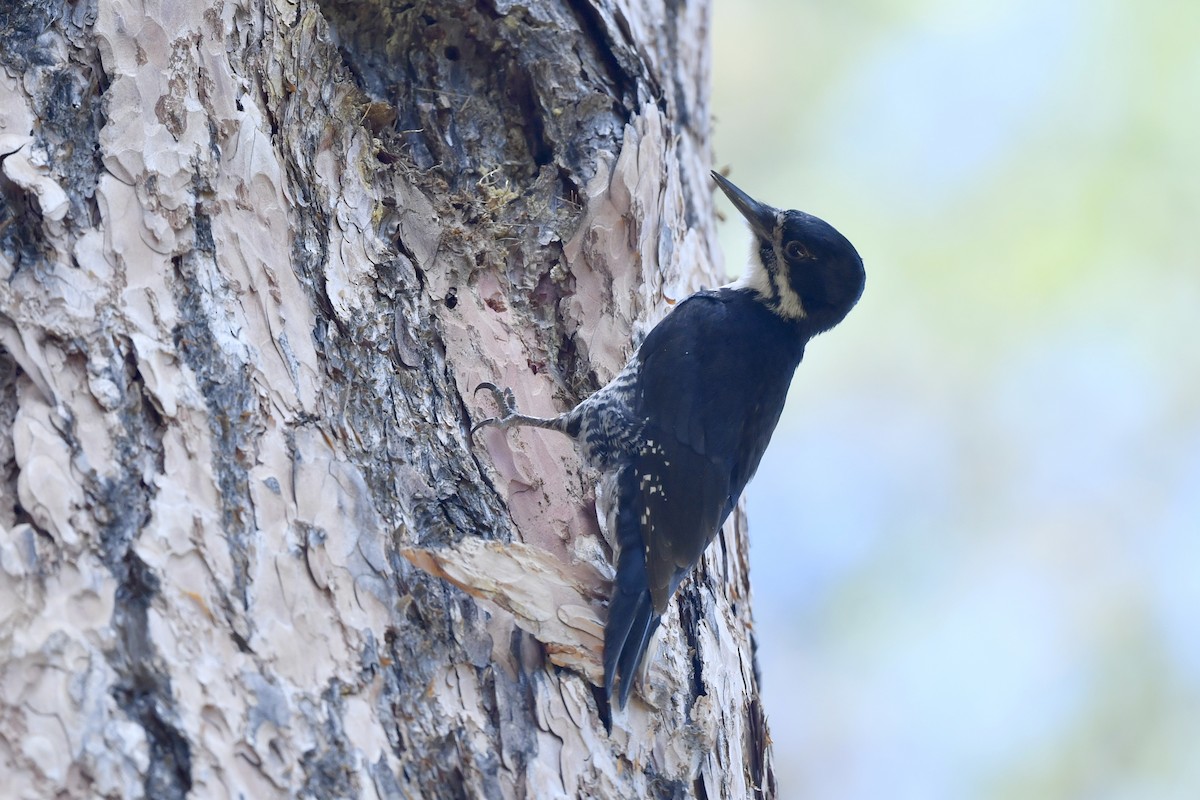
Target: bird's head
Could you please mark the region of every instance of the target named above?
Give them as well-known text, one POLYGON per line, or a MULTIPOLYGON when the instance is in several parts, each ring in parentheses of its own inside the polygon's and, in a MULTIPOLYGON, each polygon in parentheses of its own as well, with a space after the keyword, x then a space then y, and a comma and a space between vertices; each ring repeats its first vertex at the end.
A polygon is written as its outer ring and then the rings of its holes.
POLYGON ((771 309, 782 316, 802 321, 811 336, 828 330, 840 322, 857 302, 864 288, 865 273, 862 261, 852 244, 832 226, 818 218, 797 210, 780 210, 756 201, 723 176, 713 172, 713 178, 750 225, 753 237, 752 255, 747 271, 737 285, 757 292, 771 309))

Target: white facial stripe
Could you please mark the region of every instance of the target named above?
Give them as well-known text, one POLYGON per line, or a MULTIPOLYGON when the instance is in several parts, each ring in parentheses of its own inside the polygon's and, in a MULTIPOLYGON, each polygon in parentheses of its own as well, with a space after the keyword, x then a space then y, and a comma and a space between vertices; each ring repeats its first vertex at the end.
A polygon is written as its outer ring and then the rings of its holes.
POLYGON ((788 318, 801 319, 807 316, 799 296, 793 289, 790 282, 790 266, 781 254, 782 220, 783 212, 778 212, 775 227, 775 238, 772 244, 775 256, 775 270, 769 270, 762 262, 757 236, 754 236, 751 256, 744 274, 730 287, 750 289, 766 299, 772 305, 777 307, 781 315, 788 318))
POLYGON ((779 273, 771 275, 776 301, 783 316, 787 318, 803 319, 806 315, 801 299, 792 287, 790 279, 790 271, 791 265, 783 255, 782 237, 783 229, 784 213, 780 210, 776 216, 773 245, 776 267, 779 273))

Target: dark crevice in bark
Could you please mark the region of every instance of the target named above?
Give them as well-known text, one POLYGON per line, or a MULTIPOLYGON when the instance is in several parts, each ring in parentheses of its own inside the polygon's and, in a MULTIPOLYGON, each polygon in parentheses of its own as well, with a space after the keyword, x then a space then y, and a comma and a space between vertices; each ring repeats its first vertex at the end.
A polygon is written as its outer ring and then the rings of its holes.
POLYGON ((594 700, 598 716, 606 732, 611 734, 613 721, 611 708, 607 694, 603 686, 588 683, 588 687, 594 700))
POLYGON ((14 441, 11 435, 18 410, 17 381, 22 373, 14 358, 5 348, 0 347, 0 432, 5 432, 0 437, 0 498, 3 498, 3 505, 0 509, 0 527, 11 530, 17 523, 19 514, 23 514, 18 498, 17 482, 19 471, 16 461, 14 441))
POLYGON ((343 687, 340 681, 333 678, 321 696, 323 723, 314 730, 319 740, 303 754, 301 764, 305 779, 298 796, 315 800, 337 797, 359 797, 362 789, 356 776, 356 759, 345 732, 343 720, 345 709, 342 694, 343 687))
POLYGON ((102 103, 103 79, 97 56, 95 66, 72 64, 53 72, 49 77, 46 95, 36 98, 35 109, 40 124, 36 136, 50 157, 51 166, 60 177, 59 184, 66 192, 70 202, 66 218, 77 233, 95 226, 101 218, 94 194, 102 166, 100 158, 99 132, 105 121, 102 103))
MULTIPOLYGON (((254 462, 261 426, 257 396, 246 364, 239 362, 237 354, 224 350, 212 326, 222 324, 221 298, 231 291, 220 272, 208 215, 198 203, 193 212, 194 249, 172 259, 176 278, 174 285, 180 319, 172 333, 176 347, 195 376, 208 412, 208 424, 213 436, 212 468, 220 491, 222 525, 234 570, 233 594, 237 604, 231 625, 244 638, 251 636, 245 612, 249 607, 248 591, 250 564, 249 542, 254 532, 253 505, 248 472, 254 462)), ((205 188, 197 183, 197 195, 205 194, 205 188)))
POLYGON ((774 772, 767 764, 767 752, 770 745, 767 739, 767 726, 766 717, 756 692, 749 700, 747 711, 748 719, 746 749, 747 755, 750 760, 749 767, 751 782, 755 798, 773 798, 778 796, 778 792, 774 772))
MULTIPOLYGON (((25 89, 30 92, 36 122, 32 131, 9 131, 16 134, 33 133, 34 141, 30 146, 44 152, 59 185, 67 194, 68 206, 64 220, 68 235, 75 236, 95 226, 100 218, 94 192, 102 169, 98 134, 105 122, 104 93, 109 85, 90 31, 97 13, 95 0, 75 3, 64 0, 10 0, 0 7, 0 66, 21 77, 25 89), (58 61, 54 39, 71 54, 70 60, 58 61)), ((30 245, 46 235, 33 214, 19 214, 20 206, 10 215, 28 229, 0 234, 0 247, 19 266, 35 263, 46 252, 30 245), (32 240, 21 234, 32 234, 32 240)), ((3 193, 6 205, 16 201, 10 190, 3 193)), ((0 226, 5 222, 4 209, 0 209, 0 226)), ((36 206, 36 201, 29 197, 27 205, 36 206)))
MULTIPOLYGON (((119 402, 115 410, 119 425, 114 430, 114 449, 118 466, 112 476, 93 475, 86 485, 99 527, 99 555, 117 582, 112 620, 117 645, 105 654, 118 678, 110 693, 127 716, 143 728, 149 749, 149 763, 144 786, 147 797, 184 798, 192 788, 190 744, 177 717, 170 679, 150 637, 149 608, 159 590, 159 579, 133 550, 133 544, 151 518, 151 504, 157 491, 154 477, 164 469, 163 420, 150 400, 130 341, 99 338, 96 343, 97 353, 105 364, 103 373, 118 390, 119 402)), ((75 450, 79 447, 69 419, 62 434, 75 450)))
POLYGON ((678 590, 677 598, 681 628, 687 645, 691 669, 690 673, 691 683, 692 701, 701 696, 707 694, 703 679, 703 655, 700 650, 699 633, 699 625, 704 613, 700 588, 697 580, 689 580, 678 590))
MULTIPOLYGON (((163 420, 148 398, 148 393, 138 369, 132 343, 127 340, 108 340, 101 338, 96 341, 96 348, 105 365, 104 374, 119 391, 120 404, 116 410, 120 423, 115 441, 116 464, 120 466, 112 476, 96 475, 88 489, 98 507, 97 519, 101 523, 99 542, 100 558, 114 575, 123 572, 130 547, 150 518, 150 504, 157 490, 153 477, 163 471, 163 420)), ((73 432, 73 421, 65 422, 64 438, 77 452, 80 446, 73 432)))
POLYGON ((648 781, 649 796, 658 800, 691 800, 691 796, 686 783, 682 780, 672 779, 658 773, 649 765, 646 770, 648 781))
POLYGON ((639 77, 649 80, 648 71, 630 44, 631 38, 628 28, 621 24, 619 33, 625 41, 619 43, 598 9, 598 5, 590 0, 566 0, 566 4, 577 20, 583 37, 595 51, 611 89, 613 98, 619 98, 626 107, 635 108, 639 101, 639 77))
POLYGON ((159 581, 146 564, 130 550, 113 571, 119 582, 116 594, 113 621, 119 644, 109 655, 110 664, 120 677, 111 692, 119 707, 144 729, 149 749, 149 762, 144 786, 147 797, 184 800, 192 788, 190 744, 176 718, 169 676, 157 661, 156 649, 149 637, 148 609, 159 588, 159 581))
MULTIPOLYGON (((674 119, 678 130, 688 130, 697 124, 697 119, 706 120, 708 113, 706 108, 693 109, 688 101, 689 87, 682 83, 681 73, 673 71, 670 78, 673 89, 671 96, 672 100, 670 111, 674 119)), ((664 0, 667 12, 664 18, 664 24, 669 62, 676 63, 681 57, 679 42, 679 17, 685 13, 684 0, 664 0)), ((684 208, 684 222, 689 227, 695 227, 701 224, 694 193, 685 182, 682 193, 684 208)))
MULTIPOLYGON (((670 63, 676 63, 679 57, 679 35, 678 18, 683 8, 683 0, 664 0, 666 11, 663 25, 666 38, 667 52, 670 63)), ((690 128, 693 123, 692 112, 687 101, 687 93, 685 88, 679 81, 680 73, 674 72, 672 76, 673 91, 671 96, 673 105, 670 110, 675 121, 680 129, 690 128)))
MULTIPOLYGON (((43 279, 42 271, 53 248, 46 240, 43 231, 43 220, 40 208, 32 192, 28 192, 12 181, 0 170, 0 252, 12 262, 15 274, 29 267, 33 267, 39 280, 43 279)), ((1 165, 9 154, 0 154, 1 165)))

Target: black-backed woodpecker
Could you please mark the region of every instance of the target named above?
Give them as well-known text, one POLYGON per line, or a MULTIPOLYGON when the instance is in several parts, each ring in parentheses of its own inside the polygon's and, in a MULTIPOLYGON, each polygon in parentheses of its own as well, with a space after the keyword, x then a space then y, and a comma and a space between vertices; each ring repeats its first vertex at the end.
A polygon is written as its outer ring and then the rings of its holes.
POLYGON ((754 242, 747 271, 738 282, 715 290, 698 292, 677 305, 648 335, 618 377, 570 411, 548 420, 518 414, 511 391, 485 382, 502 414, 474 426, 533 426, 559 431, 575 439, 585 461, 601 472, 601 500, 617 550, 616 574, 608 613, 603 654, 606 696, 624 708, 649 644, 671 597, 713 540, 757 468, 782 411, 793 373, 810 338, 839 324, 858 300, 866 282, 862 260, 851 243, 828 223, 798 210, 784 211, 759 203, 714 171, 713 178, 750 225, 754 242))

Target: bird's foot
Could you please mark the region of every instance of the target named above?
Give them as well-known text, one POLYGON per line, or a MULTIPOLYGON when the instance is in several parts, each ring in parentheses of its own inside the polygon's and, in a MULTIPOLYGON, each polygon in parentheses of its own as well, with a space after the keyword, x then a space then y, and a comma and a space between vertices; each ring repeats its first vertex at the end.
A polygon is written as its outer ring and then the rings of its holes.
POLYGON ((521 419, 521 415, 516 411, 514 394, 510 388, 501 388, 490 382, 483 382, 476 387, 473 394, 485 389, 489 391, 500 412, 500 416, 487 418, 475 424, 471 430, 471 437, 481 428, 490 425, 504 429, 521 419))
POLYGON ((485 389, 490 391, 501 415, 482 420, 471 428, 471 435, 484 426, 491 425, 504 429, 520 426, 524 426, 555 430, 566 434, 567 414, 551 418, 533 417, 519 413, 516 408, 513 392, 508 388, 501 388, 489 382, 485 382, 478 385, 475 392, 485 389))

